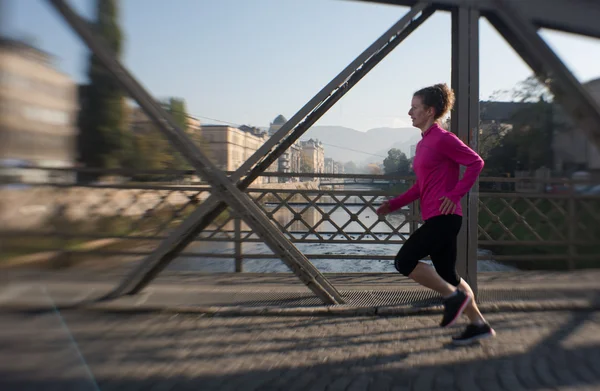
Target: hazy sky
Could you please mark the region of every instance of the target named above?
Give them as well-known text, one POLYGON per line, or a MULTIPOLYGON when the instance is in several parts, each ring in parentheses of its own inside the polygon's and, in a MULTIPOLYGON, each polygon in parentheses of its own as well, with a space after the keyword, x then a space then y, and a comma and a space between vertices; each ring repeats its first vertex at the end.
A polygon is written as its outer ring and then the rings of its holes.
MULTIPOLYGON (((124 63, 156 97, 178 96, 186 100, 190 114, 240 124, 266 126, 280 113, 289 118, 328 82, 406 12, 408 8, 338 0, 122 0, 120 10, 125 40, 124 63)), ((319 121, 317 125, 340 125, 363 131, 377 127, 401 127, 410 124, 407 114, 412 93, 419 88, 438 82, 450 82, 450 14, 436 13, 381 63, 319 121)), ((44 0, 5 0, 9 14, 3 30, 13 36, 30 39, 39 47, 56 56, 58 67, 78 81, 86 81, 87 49, 44 0)), ((509 89, 532 73, 487 21, 481 20, 480 98, 486 99, 496 90, 509 89)), ((563 59, 581 82, 600 77, 600 41, 544 30, 542 35, 563 59)), ((92 0, 73 0, 69 3, 85 16, 93 16, 92 0)), ((206 123, 217 123, 211 120, 202 120, 206 123)))

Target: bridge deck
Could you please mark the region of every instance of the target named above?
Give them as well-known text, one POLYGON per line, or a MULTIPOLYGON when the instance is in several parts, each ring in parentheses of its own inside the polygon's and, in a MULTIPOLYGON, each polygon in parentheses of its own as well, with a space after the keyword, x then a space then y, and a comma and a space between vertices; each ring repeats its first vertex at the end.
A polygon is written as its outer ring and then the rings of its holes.
MULTIPOLYGON (((198 312, 226 312, 245 311, 244 314, 259 313, 265 309, 277 313, 277 309, 284 309, 285 313, 330 314, 336 313, 355 314, 368 314, 381 313, 409 314, 423 310, 435 311, 439 303, 439 296, 398 274, 359 273, 326 275, 347 301, 346 305, 333 308, 324 308, 321 303, 294 275, 287 273, 229 273, 203 274, 187 272, 165 272, 141 294, 122 298, 102 304, 103 308, 149 309, 184 310, 198 312)), ((597 282, 600 278, 600 271, 578 271, 569 273, 557 272, 491 272, 479 274, 479 292, 478 299, 483 308, 489 310, 507 309, 580 308, 591 308, 600 305, 600 286, 597 282)), ((66 306, 93 299, 110 291, 123 276, 124 272, 98 272, 92 271, 62 272, 14 272, 9 276, 10 282, 0 287, 0 307, 38 306, 47 303, 46 293, 51 295, 57 305, 66 306)))
MULTIPOLYGON (((10 279, 1 287, 0 334, 0 389, 4 391, 23 390, 232 390, 470 390, 600 390, 600 311, 594 310, 598 295, 598 271, 567 273, 487 273, 480 276, 482 302, 490 306, 484 313, 498 333, 497 338, 471 347, 454 348, 449 345, 450 338, 464 323, 449 330, 438 328, 440 314, 426 314, 418 316, 375 316, 315 317, 313 312, 289 313, 285 316, 204 316, 191 309, 212 308, 243 310, 258 309, 269 315, 268 308, 318 310, 323 308, 306 296, 307 290, 294 276, 277 274, 242 274, 198 275, 190 273, 166 273, 142 295, 118 300, 92 311, 81 308, 63 309, 59 305, 94 296, 110 289, 123 273, 47 273, 35 272, 3 274, 10 279), (562 300, 588 304, 542 312, 526 313, 511 311, 493 312, 499 303, 529 303, 552 309, 550 303, 562 300), (41 305, 50 311, 23 311, 41 305), (173 311, 147 311, 168 308, 173 311)), ((396 275, 359 274, 355 275, 329 275, 330 279, 347 297, 364 299, 345 307, 358 309, 380 304, 399 303, 402 292, 424 292, 407 280, 396 275)), ((403 304, 416 308, 431 304, 424 297, 410 296, 403 304)))

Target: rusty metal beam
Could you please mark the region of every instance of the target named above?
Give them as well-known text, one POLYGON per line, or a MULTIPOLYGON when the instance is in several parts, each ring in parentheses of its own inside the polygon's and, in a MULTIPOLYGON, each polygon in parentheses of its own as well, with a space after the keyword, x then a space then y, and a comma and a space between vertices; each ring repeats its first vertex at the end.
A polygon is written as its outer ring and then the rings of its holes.
POLYGON ((136 101, 172 144, 190 163, 202 178, 210 184, 214 193, 231 207, 265 242, 269 247, 297 276, 311 290, 326 304, 344 304, 342 296, 310 262, 273 224, 262 212, 249 196, 238 189, 223 172, 218 169, 199 149, 150 95, 118 61, 102 40, 95 36, 89 24, 73 11, 64 0, 47 0, 87 45, 98 58, 106 69, 114 76, 136 101))
MULTIPOLYGON (((433 14, 434 9, 425 3, 417 5, 363 52, 310 101, 267 142, 266 150, 276 147, 264 157, 265 152, 261 148, 230 177, 233 182, 245 177, 235 185, 243 191, 341 98, 398 45, 433 14), (250 172, 246 170, 257 162, 250 172)), ((117 289, 117 292, 137 293, 151 281, 204 229, 221 213, 226 209, 227 205, 216 197, 211 196, 175 230, 172 236, 161 244, 154 254, 146 259, 140 268, 131 273, 117 289)))
MULTIPOLYGON (((510 0, 511 4, 517 5, 525 18, 539 28, 546 28, 593 37, 600 38, 600 2, 595 0, 510 0)), ((495 11, 494 0, 433 0, 432 5, 441 10, 449 11, 458 7, 465 7, 480 11, 481 15, 486 17, 495 11)), ((418 0, 351 0, 412 7, 418 0)))
POLYGON ((487 17, 490 22, 531 68, 541 82, 546 84, 553 94, 555 99, 565 110, 569 114, 580 130, 584 132, 590 141, 600 148, 600 107, 544 40, 537 32, 535 28, 523 15, 522 9, 518 4, 511 1, 499 0, 494 0, 497 7, 496 11, 487 17))

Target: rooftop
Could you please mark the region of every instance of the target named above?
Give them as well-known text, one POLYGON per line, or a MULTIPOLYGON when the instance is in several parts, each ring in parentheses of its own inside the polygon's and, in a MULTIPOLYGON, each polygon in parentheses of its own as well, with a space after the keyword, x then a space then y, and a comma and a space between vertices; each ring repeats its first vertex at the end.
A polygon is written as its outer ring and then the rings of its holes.
POLYGON ((288 120, 282 115, 280 113, 274 120, 272 124, 273 125, 281 125, 285 124, 288 120))
POLYGON ((7 50, 16 52, 18 51, 20 55, 28 57, 33 60, 44 63, 51 66, 54 59, 52 55, 37 48, 32 45, 25 42, 24 41, 6 37, 0 37, 0 46, 3 50, 7 50))

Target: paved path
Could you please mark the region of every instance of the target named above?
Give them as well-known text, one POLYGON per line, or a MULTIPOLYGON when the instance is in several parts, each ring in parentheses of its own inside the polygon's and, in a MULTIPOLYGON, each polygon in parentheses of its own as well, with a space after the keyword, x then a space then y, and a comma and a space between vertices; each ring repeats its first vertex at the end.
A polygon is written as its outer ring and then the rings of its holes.
MULTIPOLYGON (((327 276, 346 300, 347 305, 328 308, 293 275, 276 273, 264 274, 225 274, 165 273, 138 295, 124 297, 102 304, 115 309, 163 309, 211 313, 235 313, 247 315, 265 312, 292 314, 368 314, 390 315, 409 314, 438 311, 440 302, 438 295, 397 274, 333 274, 327 276)), ((600 309, 600 271, 584 271, 571 273, 482 273, 479 278, 479 288, 478 300, 484 310, 492 312, 510 310, 528 311, 533 310, 600 309)), ((123 278, 123 274, 99 274, 79 272, 38 272, 13 273, 0 283, 0 308, 48 307, 48 302, 42 288, 49 293, 59 308, 103 296, 112 290, 123 278)))
MULTIPOLYGON (((58 308, 66 302, 77 302, 91 295, 106 292, 122 278, 122 274, 73 272, 53 273, 36 271, 4 274, 0 294, 0 390, 75 390, 79 391, 140 390, 314 390, 339 391, 535 390, 600 390, 600 321, 598 280, 600 272, 555 273, 481 274, 479 281, 490 309, 499 301, 512 302, 523 299, 534 306, 544 302, 544 311, 514 312, 510 306, 499 312, 487 310, 486 315, 499 334, 497 338, 475 346, 456 348, 449 344, 452 335, 460 331, 464 323, 448 330, 438 328, 440 314, 401 316, 401 312, 378 312, 376 316, 309 316, 261 316, 260 311, 251 316, 210 316, 200 311, 178 311, 176 304, 239 306, 246 307, 281 304, 281 294, 302 295, 308 291, 291 275, 197 275, 185 273, 167 273, 149 287, 149 294, 124 298, 103 307, 58 308), (574 305, 554 312, 550 303, 561 298, 574 305), (171 309, 168 313, 155 310, 157 306, 171 309), (20 302, 34 305, 19 307, 20 302)), ((370 301, 356 302, 355 307, 394 300, 407 292, 422 295, 410 281, 394 275, 331 275, 332 283, 351 297, 368 297, 370 301)), ((292 300, 283 304, 292 307, 302 302, 292 300)))
POLYGON ((458 328, 447 330, 438 328, 439 316, 330 318, 326 317, 209 317, 186 314, 133 314, 74 311, 56 311, 38 314, 6 313, 0 314, 0 390, 91 390, 220 390, 325 390, 329 391, 446 390, 600 390, 600 312, 559 312, 490 314, 489 319, 498 332, 497 339, 474 346, 457 348, 448 346, 449 338, 458 328))

